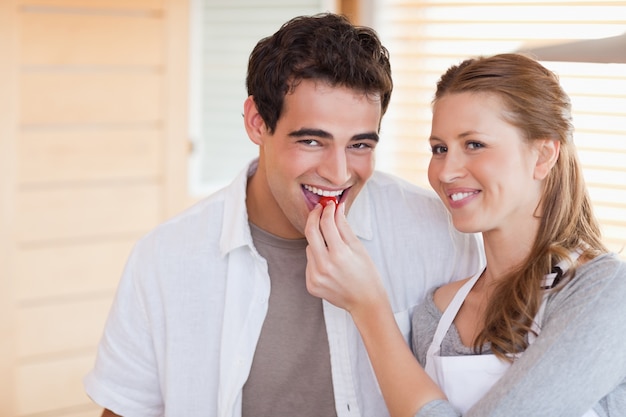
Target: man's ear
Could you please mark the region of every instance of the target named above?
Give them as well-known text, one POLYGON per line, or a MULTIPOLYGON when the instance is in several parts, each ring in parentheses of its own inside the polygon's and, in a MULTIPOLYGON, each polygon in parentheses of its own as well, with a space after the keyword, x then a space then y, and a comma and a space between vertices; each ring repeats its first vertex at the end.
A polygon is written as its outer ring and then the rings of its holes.
POLYGON ((244 122, 245 128, 249 137, 252 142, 258 145, 262 145, 263 141, 263 135, 266 131, 266 126, 264 121, 259 113, 256 105, 252 96, 248 96, 244 103, 244 122))
POLYGON ((551 139, 535 140, 535 145, 538 153, 537 156, 537 160, 534 172, 534 179, 539 180, 545 179, 553 166, 554 166, 558 159, 560 151, 560 142, 557 140, 551 139))

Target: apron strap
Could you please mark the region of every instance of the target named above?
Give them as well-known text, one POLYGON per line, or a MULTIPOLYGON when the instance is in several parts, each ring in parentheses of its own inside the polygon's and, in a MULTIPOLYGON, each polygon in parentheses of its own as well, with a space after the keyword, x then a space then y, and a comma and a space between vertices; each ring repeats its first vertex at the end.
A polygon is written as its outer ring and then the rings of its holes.
POLYGON ((482 270, 471 278, 459 289, 450 303, 443 313, 441 319, 440 319, 431 344, 427 353, 427 355, 432 355, 439 354, 441 343, 464 301, 466 297, 485 270, 482 270))
MULTIPOLYGON (((541 325, 545 311, 546 301, 549 294, 549 290, 555 287, 568 269, 569 263, 566 258, 554 266, 551 273, 544 276, 541 289, 545 290, 543 296, 543 300, 531 326, 533 332, 529 332, 528 339, 529 344, 532 344, 541 330, 541 325)), ((570 256, 571 262, 576 262, 582 252, 581 248, 570 252, 570 256)))

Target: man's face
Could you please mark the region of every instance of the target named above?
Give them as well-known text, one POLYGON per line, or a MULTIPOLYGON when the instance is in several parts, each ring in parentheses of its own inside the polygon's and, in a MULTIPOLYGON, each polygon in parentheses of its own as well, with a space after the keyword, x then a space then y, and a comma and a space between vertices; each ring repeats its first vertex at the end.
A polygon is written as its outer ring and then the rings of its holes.
POLYGON ((251 139, 260 146, 259 168, 248 186, 248 213, 252 222, 266 231, 285 238, 302 238, 307 217, 322 195, 336 195, 339 201, 346 204, 346 212, 374 170, 374 150, 378 142, 378 129, 381 116, 380 97, 366 95, 343 87, 332 87, 324 83, 305 79, 291 92, 285 96, 283 111, 272 135, 264 126, 260 129, 257 137, 251 139))

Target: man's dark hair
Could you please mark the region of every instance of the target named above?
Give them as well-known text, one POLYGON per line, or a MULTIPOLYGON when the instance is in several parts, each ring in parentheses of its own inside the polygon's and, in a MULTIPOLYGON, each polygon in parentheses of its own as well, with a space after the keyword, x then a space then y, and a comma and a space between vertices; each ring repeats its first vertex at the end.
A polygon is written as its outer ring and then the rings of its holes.
POLYGON ((282 110, 285 95, 294 89, 300 81, 309 79, 322 81, 332 86, 341 86, 360 91, 365 94, 380 95, 382 115, 387 110, 393 86, 388 52, 373 29, 352 25, 345 16, 327 13, 310 16, 299 16, 288 21, 274 34, 259 41, 250 55, 246 83, 248 95, 252 96, 259 112, 270 132, 274 131, 282 110))

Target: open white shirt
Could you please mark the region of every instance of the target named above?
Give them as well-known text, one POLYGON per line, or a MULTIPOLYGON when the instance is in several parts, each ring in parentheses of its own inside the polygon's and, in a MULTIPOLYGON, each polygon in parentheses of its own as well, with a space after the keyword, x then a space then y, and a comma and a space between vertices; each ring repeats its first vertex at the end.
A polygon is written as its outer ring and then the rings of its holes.
MULTIPOLYGON (((240 417, 242 389, 250 370, 255 348, 267 310, 270 286, 266 263, 253 246, 248 223, 245 201, 246 179, 257 168, 254 161, 232 184, 155 229, 138 242, 127 263, 99 347, 95 367, 83 380, 87 393, 96 403, 123 416, 201 416, 240 417)), ((482 266, 483 257, 477 236, 454 232, 444 207, 435 194, 383 173, 375 173, 361 192, 349 212, 348 219, 353 229, 368 249, 384 280, 398 324, 408 342, 412 309, 422 301, 428 289, 452 280, 470 276, 482 266)), ((324 314, 328 336, 336 408, 338 417, 358 416, 379 417, 388 415, 366 352, 357 330, 347 312, 324 302, 324 314)))

